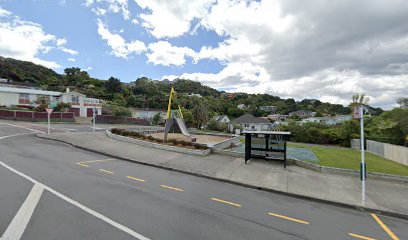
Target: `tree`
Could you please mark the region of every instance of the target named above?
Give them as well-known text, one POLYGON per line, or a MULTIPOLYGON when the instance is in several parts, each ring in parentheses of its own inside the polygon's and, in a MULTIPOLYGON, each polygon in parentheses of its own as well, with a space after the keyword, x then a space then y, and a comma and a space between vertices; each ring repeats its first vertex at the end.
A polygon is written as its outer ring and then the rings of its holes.
POLYGON ((89 79, 90 78, 88 73, 86 71, 82 71, 80 68, 76 67, 71 67, 73 68, 65 68, 64 71, 66 79, 66 85, 83 85, 83 82, 89 79))
POLYGON ((112 106, 112 115, 118 117, 132 117, 132 113, 128 108, 120 106, 112 106))
POLYGON ((153 118, 152 120, 152 124, 155 125, 159 124, 163 121, 161 121, 162 119, 160 113, 156 113, 153 118))
POLYGON ((397 103, 399 104, 401 108, 408 108, 408 97, 401 97, 397 99, 397 103))
POLYGON ((352 95, 352 101, 349 105, 350 109, 353 110, 354 110, 355 107, 360 106, 367 106, 369 102, 370 99, 363 93, 357 94, 359 93, 352 95))
POLYGON ((112 93, 121 93, 123 89, 122 90, 122 85, 119 79, 112 77, 110 77, 106 83, 105 81, 105 87, 107 91, 107 92, 112 93))
POLYGON ((244 110, 234 107, 230 108, 227 111, 227 115, 232 117, 235 118, 236 118, 244 114, 245 112, 244 110))
POLYGON ((198 101, 198 104, 193 108, 192 113, 195 120, 196 125, 198 129, 199 129, 208 122, 208 109, 206 105, 204 105, 202 101, 198 101))

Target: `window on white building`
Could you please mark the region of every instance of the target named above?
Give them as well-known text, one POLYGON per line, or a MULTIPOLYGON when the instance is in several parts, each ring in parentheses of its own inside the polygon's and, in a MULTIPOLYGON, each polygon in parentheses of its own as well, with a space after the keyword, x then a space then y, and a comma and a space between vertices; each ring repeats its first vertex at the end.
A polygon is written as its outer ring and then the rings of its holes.
POLYGON ((20 93, 19 95, 19 99, 24 100, 29 100, 29 94, 25 93, 20 93))
POLYGON ((79 103, 79 99, 78 95, 71 95, 71 102, 74 103, 79 103))

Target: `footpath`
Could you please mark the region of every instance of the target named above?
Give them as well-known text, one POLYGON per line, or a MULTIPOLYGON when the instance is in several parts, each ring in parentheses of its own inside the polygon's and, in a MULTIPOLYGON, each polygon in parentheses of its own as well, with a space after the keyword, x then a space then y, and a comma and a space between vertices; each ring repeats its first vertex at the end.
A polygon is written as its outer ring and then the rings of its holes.
POLYGON ((249 161, 245 166, 243 158, 239 158, 215 154, 203 157, 190 155, 151 148, 113 139, 107 136, 105 132, 89 133, 74 133, 54 133, 50 135, 42 134, 37 135, 38 137, 67 143, 80 148, 118 158, 158 167, 169 169, 255 188, 282 193, 294 196, 329 202, 339 205, 380 212, 408 219, 408 182, 396 181, 373 178, 368 178, 366 184, 366 202, 364 207, 361 203, 361 183, 358 176, 318 172, 290 164, 285 170, 280 162, 267 162, 260 160, 249 161))

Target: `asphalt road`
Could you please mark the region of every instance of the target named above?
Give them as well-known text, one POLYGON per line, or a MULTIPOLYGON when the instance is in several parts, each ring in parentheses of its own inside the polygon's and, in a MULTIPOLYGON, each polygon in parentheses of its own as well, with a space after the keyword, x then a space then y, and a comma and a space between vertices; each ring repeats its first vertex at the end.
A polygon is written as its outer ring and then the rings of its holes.
MULTIPOLYGON (((44 125, 18 122, 0 122, 0 236, 15 239, 186 239, 399 239, 408 239, 408 221, 320 203, 313 202, 247 188, 115 159, 110 159, 105 156, 77 149, 68 145, 34 137, 34 132, 39 131, 46 132, 44 125)), ((89 131, 92 135, 90 126, 70 124, 53 124, 54 131, 89 131)))

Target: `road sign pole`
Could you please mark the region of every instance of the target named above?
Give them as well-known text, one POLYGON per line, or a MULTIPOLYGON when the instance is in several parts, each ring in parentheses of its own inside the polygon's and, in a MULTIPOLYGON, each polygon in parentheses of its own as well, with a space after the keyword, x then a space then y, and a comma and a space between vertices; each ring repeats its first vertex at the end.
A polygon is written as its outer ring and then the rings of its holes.
POLYGON ((45 108, 46 112, 47 112, 48 126, 48 136, 50 133, 50 117, 53 110, 53 108, 45 108))
POLYGON ((95 119, 96 121, 96 111, 97 111, 95 107, 93 109, 93 132, 95 132, 96 124, 95 119))
POLYGON ((48 135, 50 135, 50 118, 51 112, 47 112, 48 124, 48 135))
POLYGON ((359 107, 360 115, 360 127, 361 133, 360 132, 361 157, 361 164, 360 168, 362 185, 362 203, 364 206, 365 202, 365 183, 366 173, 365 158, 364 139, 364 118, 363 111, 364 107, 362 106, 359 107))

